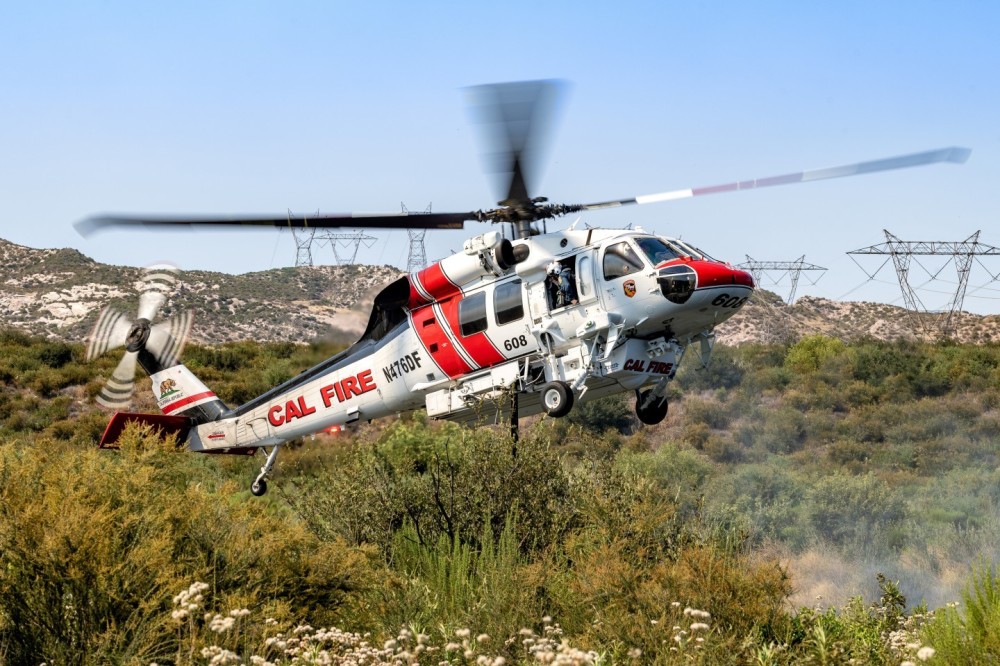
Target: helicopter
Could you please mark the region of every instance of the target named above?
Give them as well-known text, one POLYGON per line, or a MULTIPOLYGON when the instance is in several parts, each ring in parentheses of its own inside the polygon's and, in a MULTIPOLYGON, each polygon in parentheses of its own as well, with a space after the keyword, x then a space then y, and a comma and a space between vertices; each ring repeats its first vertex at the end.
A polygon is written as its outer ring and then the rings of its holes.
POLYGON ((153 425, 196 452, 242 454, 270 451, 250 486, 252 495, 263 495, 281 445, 332 428, 425 408, 428 417, 470 424, 508 419, 516 442, 518 419, 541 412, 556 419, 567 415, 576 404, 620 392, 634 392, 638 421, 651 426, 662 421, 668 413, 667 389, 689 349, 707 366, 715 344, 715 328, 741 310, 755 291, 751 275, 683 240, 637 229, 581 228, 579 218, 565 229, 549 231, 539 225, 566 215, 946 162, 965 163, 971 150, 953 147, 816 170, 584 204, 555 204, 529 193, 530 168, 544 114, 559 86, 550 80, 477 86, 474 90, 499 148, 504 197, 495 208, 459 213, 332 214, 308 216, 213 217, 104 215, 88 218, 75 225, 83 235, 115 227, 271 226, 281 228, 461 229, 466 222, 501 224, 501 231, 491 230, 466 240, 461 251, 392 282, 375 296, 366 330, 354 345, 242 405, 228 406, 178 360, 192 324, 188 313, 152 324, 178 278, 169 266, 148 269, 135 319, 111 307, 102 313, 89 340, 88 360, 121 346, 126 354, 96 400, 116 410, 126 407, 133 391, 136 363, 149 375, 160 415, 115 411, 101 440, 101 447, 113 447, 129 421, 153 425))

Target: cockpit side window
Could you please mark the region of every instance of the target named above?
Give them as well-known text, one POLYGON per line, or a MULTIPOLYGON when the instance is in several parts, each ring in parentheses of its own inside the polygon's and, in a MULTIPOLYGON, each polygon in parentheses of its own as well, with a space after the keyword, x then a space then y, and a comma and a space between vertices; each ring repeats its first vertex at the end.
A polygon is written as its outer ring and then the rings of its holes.
POLYGON ((621 242, 610 246, 606 249, 603 262, 604 276, 606 280, 612 280, 638 271, 643 268, 642 260, 627 242, 621 242))
POLYGON ((659 238, 651 237, 641 237, 636 239, 636 243, 653 265, 656 266, 661 263, 674 259, 679 258, 680 254, 659 238))

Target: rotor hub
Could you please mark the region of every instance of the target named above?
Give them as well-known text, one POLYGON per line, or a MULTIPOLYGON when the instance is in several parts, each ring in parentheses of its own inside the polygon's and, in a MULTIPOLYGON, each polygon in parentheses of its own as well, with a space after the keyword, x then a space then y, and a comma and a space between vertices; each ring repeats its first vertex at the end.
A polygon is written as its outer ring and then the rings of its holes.
POLYGON ((137 352, 144 349, 150 335, 151 329, 151 322, 147 319, 138 319, 131 328, 126 338, 125 349, 130 352, 137 352))

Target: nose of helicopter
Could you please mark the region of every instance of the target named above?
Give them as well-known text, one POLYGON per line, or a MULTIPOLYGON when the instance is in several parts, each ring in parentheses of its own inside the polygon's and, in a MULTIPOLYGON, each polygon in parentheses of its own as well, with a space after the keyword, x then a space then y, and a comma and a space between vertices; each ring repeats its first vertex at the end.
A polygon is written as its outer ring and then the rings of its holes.
POLYGON ((738 285, 755 288, 753 276, 748 272, 723 263, 707 261, 695 261, 690 264, 698 276, 698 288, 706 287, 732 285, 738 285))

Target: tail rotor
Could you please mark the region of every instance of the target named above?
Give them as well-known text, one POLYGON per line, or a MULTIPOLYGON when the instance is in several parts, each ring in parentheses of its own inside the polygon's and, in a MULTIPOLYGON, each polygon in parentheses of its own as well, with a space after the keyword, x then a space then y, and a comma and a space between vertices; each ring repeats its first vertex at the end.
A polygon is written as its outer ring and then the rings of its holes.
POLYGON ((141 282, 141 291, 136 319, 132 320, 122 311, 112 306, 105 308, 100 315, 90 336, 85 359, 90 361, 113 349, 125 347, 125 354, 96 399, 97 403, 110 409, 121 410, 129 405, 134 392, 136 366, 140 364, 149 375, 177 364, 182 350, 190 333, 193 319, 190 313, 184 312, 153 324, 160 310, 174 293, 178 284, 178 268, 167 265, 157 265, 145 269, 141 282))

